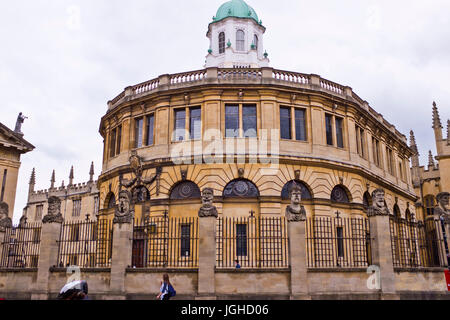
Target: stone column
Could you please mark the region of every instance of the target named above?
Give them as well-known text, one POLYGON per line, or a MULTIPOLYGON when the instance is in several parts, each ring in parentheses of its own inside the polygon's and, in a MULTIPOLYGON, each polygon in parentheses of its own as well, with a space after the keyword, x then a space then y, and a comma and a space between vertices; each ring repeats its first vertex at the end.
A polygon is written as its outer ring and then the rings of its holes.
POLYGON ((49 299, 49 290, 48 283, 49 285, 50 267, 57 265, 58 253, 59 246, 58 241, 61 233, 62 223, 62 216, 61 219, 43 223, 41 231, 41 235, 40 252, 38 264, 38 270, 36 282, 32 294, 32 300, 45 300, 49 299))
POLYGON ((289 221, 288 224, 289 248, 289 252, 291 272, 291 300, 307 300, 311 298, 309 295, 307 275, 306 250, 306 220, 301 221, 289 221))
POLYGON ((380 280, 382 299, 396 299, 400 298, 396 295, 395 284, 395 279, 392 255, 390 228, 390 221, 388 215, 375 215, 369 217, 370 227, 372 259, 372 265, 378 266, 380 269, 380 280))
POLYGON ((125 284, 126 268, 131 265, 132 255, 133 223, 130 222, 128 223, 121 223, 115 222, 113 228, 113 240, 112 251, 111 268, 110 291, 111 294, 110 299, 122 300, 126 300, 125 284))
POLYGON ((212 216, 207 217, 199 217, 199 258, 198 281, 198 297, 195 299, 204 300, 216 300, 215 291, 215 272, 216 250, 216 217, 212 216))

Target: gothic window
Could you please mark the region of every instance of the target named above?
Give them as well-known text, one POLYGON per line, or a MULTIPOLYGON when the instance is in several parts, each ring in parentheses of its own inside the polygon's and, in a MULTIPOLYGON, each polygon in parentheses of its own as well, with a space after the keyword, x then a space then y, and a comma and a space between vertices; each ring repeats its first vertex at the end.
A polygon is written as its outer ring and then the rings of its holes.
POLYGON ((141 187, 137 187, 132 190, 132 199, 133 203, 142 203, 147 201, 150 200, 150 194, 147 188, 143 186, 139 186, 141 187))
POLYGON ((43 209, 43 205, 37 205, 36 208, 35 220, 38 221, 40 221, 42 218, 43 209))
POLYGON ((80 217, 81 213, 81 199, 77 199, 79 200, 73 200, 73 206, 72 213, 72 217, 80 217))
POLYGON ((238 30, 236 34, 236 46, 237 51, 245 51, 245 35, 244 31, 240 30, 238 30))
POLYGON ((106 201, 107 205, 107 209, 109 209, 114 208, 116 204, 115 195, 112 193, 111 193, 107 196, 106 200, 107 199, 106 201))
POLYGON ((173 189, 170 195, 170 199, 175 200, 196 199, 202 198, 201 197, 201 193, 199 187, 194 183, 189 181, 185 181, 176 185, 173 189))
POLYGON ((225 33, 223 32, 222 31, 219 35, 219 54, 221 54, 225 53, 225 33))
POLYGON ((429 195, 424 198, 425 210, 427 216, 433 216, 434 214, 435 200, 433 195, 429 195))
POLYGON ((288 200, 289 198, 289 194, 291 189, 295 182, 301 189, 302 191, 302 200, 312 199, 312 197, 308 187, 302 182, 298 180, 293 180, 289 182, 283 187, 281 195, 283 200, 288 200))
POLYGON ((223 192, 223 197, 228 198, 254 198, 259 197, 259 192, 257 187, 251 181, 244 179, 238 179, 230 182, 225 188, 223 192))
POLYGON ((405 213, 406 220, 408 221, 412 221, 412 215, 409 209, 407 209, 405 213))
POLYGON ((349 203, 349 197, 347 193, 347 192, 343 186, 336 186, 333 190, 331 194, 331 201, 341 203, 349 203))

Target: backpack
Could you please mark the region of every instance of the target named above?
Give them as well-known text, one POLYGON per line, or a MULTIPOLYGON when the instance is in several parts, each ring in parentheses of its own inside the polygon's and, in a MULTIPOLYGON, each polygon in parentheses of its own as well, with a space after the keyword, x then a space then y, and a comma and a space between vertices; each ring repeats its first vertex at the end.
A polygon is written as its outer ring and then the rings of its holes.
POLYGON ((172 285, 169 285, 168 289, 168 293, 169 297, 173 297, 176 296, 176 291, 173 287, 172 285))

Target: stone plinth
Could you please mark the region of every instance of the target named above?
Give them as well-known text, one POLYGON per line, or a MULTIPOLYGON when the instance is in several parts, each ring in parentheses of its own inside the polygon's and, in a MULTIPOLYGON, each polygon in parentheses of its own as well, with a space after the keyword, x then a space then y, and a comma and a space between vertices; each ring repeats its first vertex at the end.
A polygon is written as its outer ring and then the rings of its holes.
POLYGON ((50 267, 57 265, 59 244, 58 243, 62 226, 62 222, 53 222, 49 223, 43 223, 41 231, 40 256, 39 257, 37 279, 32 292, 32 300, 48 300, 49 286, 50 267))
POLYGON ((308 287, 306 256, 306 221, 293 221, 288 223, 289 243, 289 251, 291 270, 291 299, 300 300, 306 300, 310 299, 308 287))
POLYGON ((113 242, 111 266, 110 290, 115 300, 125 299, 126 295, 125 290, 125 276, 127 267, 131 264, 132 256, 133 225, 130 223, 115 223, 113 229, 113 242))
POLYGON ((198 282, 198 295, 197 299, 215 299, 215 271, 216 249, 216 241, 215 237, 216 229, 216 217, 204 217, 199 219, 199 259, 198 282))

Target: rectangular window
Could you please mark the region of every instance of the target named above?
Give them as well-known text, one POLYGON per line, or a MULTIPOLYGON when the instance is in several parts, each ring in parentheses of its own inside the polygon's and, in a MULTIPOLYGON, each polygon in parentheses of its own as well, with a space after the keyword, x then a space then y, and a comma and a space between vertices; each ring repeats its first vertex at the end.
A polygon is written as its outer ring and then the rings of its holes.
POLYGON ((344 243, 343 228, 341 227, 337 227, 336 234, 337 232, 337 241, 338 257, 344 257, 344 243))
POLYGON ((147 117, 147 134, 146 145, 148 146, 152 146, 154 143, 154 115, 152 115, 147 117))
POLYGON ((120 154, 121 152, 121 147, 122 131, 122 126, 119 126, 117 129, 117 142, 116 155, 120 154))
POLYGON ((38 221, 42 220, 43 206, 44 205, 37 205, 36 208, 35 220, 38 221))
POLYGON ((394 166, 393 153, 391 149, 386 147, 387 159, 388 172, 392 175, 394 175, 394 166))
POLYGON ((327 145, 333 146, 333 135, 332 120, 332 116, 330 115, 325 115, 326 129, 326 137, 327 145))
POLYGON ((135 148, 141 148, 143 143, 143 118, 137 118, 139 119, 135 119, 135 148))
POLYGON ((365 155, 365 149, 366 147, 364 142, 365 140, 365 133, 363 129, 359 128, 359 133, 360 149, 359 153, 364 159, 365 155))
POLYGON ((236 227, 236 255, 239 256, 247 256, 248 252, 247 251, 247 225, 245 224, 237 224, 236 227))
POLYGON ((340 148, 344 148, 343 129, 343 119, 341 118, 337 118, 337 116, 335 120, 336 134, 337 146, 340 148))
POLYGON ((237 105, 226 105, 225 116, 225 120, 226 138, 238 138, 239 136, 239 106, 237 105))
POLYGON ((110 148, 110 156, 111 158, 115 156, 116 146, 116 129, 115 129, 111 131, 110 148))
POLYGON ((8 169, 4 169, 3 177, 2 182, 2 186, 1 190, 0 201, 3 202, 4 200, 4 195, 6 187, 7 170, 8 169))
POLYGON ((244 105, 243 108, 243 125, 244 137, 249 137, 253 138, 257 137, 257 112, 256 105, 244 105))
POLYGON ((190 224, 185 224, 181 226, 181 252, 180 252, 182 257, 189 257, 190 255, 191 248, 190 247, 190 240, 191 228, 190 224))
POLYGON ((381 164, 381 163, 379 155, 379 141, 377 139, 373 138, 372 138, 373 156, 374 162, 379 168, 381 164))
POLYGON ((75 217, 80 217, 81 213, 81 200, 73 200, 73 207, 72 216, 75 217))
POLYGON ((291 126, 291 108, 283 107, 281 108, 280 109, 280 127, 281 139, 292 139, 291 126))
POLYGON ((296 140, 299 141, 305 141, 307 140, 306 135, 306 121, 305 117, 306 111, 302 109, 295 109, 295 120, 296 136, 296 140))
POLYGON ((197 140, 201 139, 201 109, 200 107, 196 107, 194 108, 190 108, 190 139, 193 140, 197 140))
POLYGON ((185 136, 186 130, 185 132, 186 126, 186 111, 185 109, 181 109, 179 110, 175 110, 175 122, 174 126, 175 130, 174 135, 175 133, 174 140, 175 141, 183 141, 185 140, 185 136))

